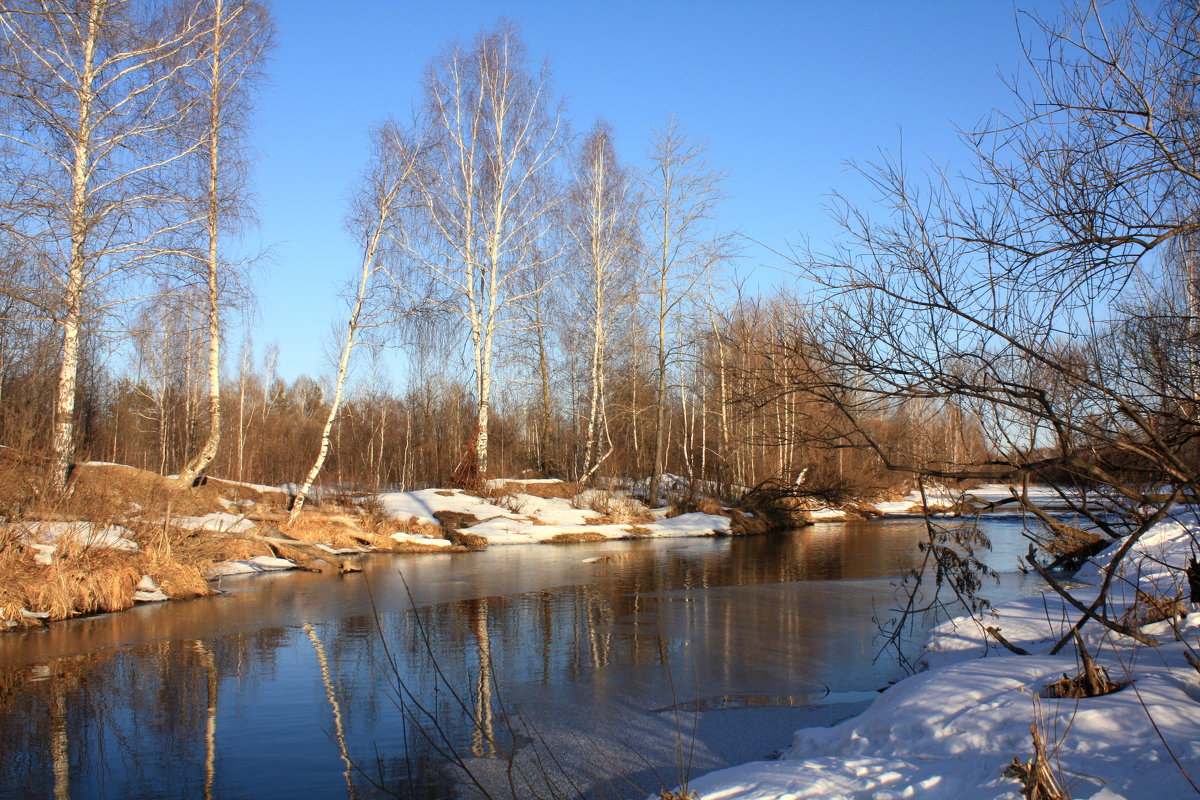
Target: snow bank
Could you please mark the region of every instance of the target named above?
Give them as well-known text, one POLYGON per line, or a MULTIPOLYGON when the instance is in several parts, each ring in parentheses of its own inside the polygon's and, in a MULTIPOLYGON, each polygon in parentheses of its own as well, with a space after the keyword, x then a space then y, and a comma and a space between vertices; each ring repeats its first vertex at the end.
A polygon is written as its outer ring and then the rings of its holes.
POLYGON ((174 522, 180 527, 186 530, 210 531, 215 532, 238 533, 251 530, 257 526, 243 515, 223 512, 215 512, 200 516, 185 516, 173 518, 174 522))
MULTIPOLYGON (((931 631, 923 658, 930 668, 893 686, 861 715, 833 727, 800 729, 781 761, 745 764, 693 780, 689 788, 705 800, 779 800, 785 798, 1021 798, 1021 785, 1002 774, 1015 756, 1026 762, 1032 753, 1030 725, 1037 723, 1060 768, 1074 800, 1184 797, 1196 794, 1183 772, 1200 783, 1200 684, 1184 653, 1200 650, 1200 613, 1191 613, 1178 624, 1183 640, 1177 642, 1168 621, 1142 628, 1162 643, 1153 649, 1089 623, 1083 629, 1084 643, 1114 680, 1134 682, 1112 695, 1075 700, 1035 698, 1044 685, 1079 671, 1073 647, 1051 657, 1048 651, 1078 615, 1060 597, 1049 593, 1005 605, 979 620, 956 619, 931 631), (1018 656, 992 641, 983 628, 997 627, 1006 639, 1034 655, 1018 656)), ((1139 544, 1125 569, 1126 591, 1116 593, 1109 614, 1118 617, 1133 599, 1135 582, 1143 591, 1176 587, 1199 526, 1192 517, 1160 524, 1139 544)), ((1082 576, 1096 578, 1115 553, 1115 546, 1099 556, 1082 576)), ((1094 586, 1071 590, 1085 604, 1097 595, 1094 586)))
POLYGON ((291 560, 267 556, 256 556, 249 559, 238 561, 229 561, 216 564, 208 570, 208 579, 236 575, 288 570, 297 568, 297 564, 291 560))
POLYGON ((828 507, 820 507, 813 509, 809 509, 805 511, 808 517, 813 521, 843 521, 847 515, 845 510, 828 507))
MULTIPOLYGON (((523 493, 510 494, 502 506, 458 490, 427 489, 411 492, 387 493, 379 496, 385 512, 401 520, 415 519, 423 523, 438 523, 434 514, 446 511, 469 514, 480 520, 477 524, 461 528, 462 532, 482 537, 491 545, 527 544, 569 540, 574 537, 625 539, 633 537, 681 537, 726 534, 730 529, 730 520, 724 516, 693 513, 664 519, 667 509, 656 509, 651 522, 641 523, 589 524, 588 520, 600 518, 600 512, 579 505, 589 505, 589 497, 585 496, 574 501, 561 498, 545 498, 523 493)), ((610 496, 606 501, 618 515, 631 512, 630 505, 638 502, 619 496, 610 496)), ((424 544, 431 540, 413 539, 424 544)))
POLYGON ((563 541, 566 537, 590 534, 609 539, 691 537, 725 534, 730 531, 730 520, 726 517, 697 512, 635 525, 620 524, 572 525, 535 524, 505 517, 497 518, 463 529, 463 532, 484 537, 490 545, 524 544, 563 541))
POLYGON ((441 511, 449 511, 470 514, 480 519, 485 519, 510 513, 507 509, 493 504, 459 490, 435 489, 426 489, 410 492, 400 492, 384 493, 379 496, 384 512, 398 519, 405 520, 416 518, 420 523, 438 524, 434 514, 441 511))
POLYGON ((398 532, 391 535, 390 538, 398 542, 415 544, 434 547, 449 547, 453 546, 449 540, 432 538, 402 532, 398 532))

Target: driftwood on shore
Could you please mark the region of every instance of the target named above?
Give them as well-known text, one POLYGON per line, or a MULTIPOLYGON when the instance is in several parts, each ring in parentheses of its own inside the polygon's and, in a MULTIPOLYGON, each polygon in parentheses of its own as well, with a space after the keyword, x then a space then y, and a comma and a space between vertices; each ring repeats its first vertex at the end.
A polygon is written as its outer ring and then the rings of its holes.
POLYGON ((270 547, 277 557, 286 558, 281 552, 281 548, 287 548, 301 552, 312 559, 321 561, 335 568, 339 573, 358 572, 363 570, 355 553, 353 558, 346 555, 326 552, 316 544, 302 541, 285 536, 272 526, 263 526, 269 531, 274 531, 277 535, 271 535, 249 532, 221 532, 214 535, 229 538, 233 538, 262 543, 270 547))

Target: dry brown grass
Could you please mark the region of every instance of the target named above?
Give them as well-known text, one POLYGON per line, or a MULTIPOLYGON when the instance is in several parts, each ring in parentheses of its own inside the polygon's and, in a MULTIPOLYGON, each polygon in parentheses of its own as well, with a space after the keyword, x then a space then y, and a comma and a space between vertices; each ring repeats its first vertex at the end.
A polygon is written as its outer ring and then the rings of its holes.
POLYGON ((109 549, 79 546, 68 542, 60 546, 58 555, 50 565, 35 564, 22 547, 5 546, 0 552, 1 569, 6 577, 0 584, 0 620, 15 622, 19 625, 37 624, 21 614, 21 609, 49 613, 48 620, 60 620, 83 614, 123 610, 134 605, 133 596, 142 574, 125 553, 109 549))
POLYGON ((551 543, 569 543, 588 542, 605 541, 610 538, 597 531, 586 530, 575 532, 565 532, 556 535, 547 540, 551 543))
MULTIPOLYGON (((235 557, 229 558, 229 549, 213 546, 232 542, 232 540, 215 540, 210 537, 199 536, 177 529, 159 529, 158 535, 141 536, 142 550, 131 558, 131 563, 154 580, 163 592, 173 598, 204 596, 215 593, 204 577, 210 566, 218 561, 247 559, 249 555, 240 555, 250 548, 237 548, 235 557)), ((244 545, 257 543, 239 542, 244 545)))
POLYGON ((457 529, 470 527, 484 521, 469 513, 449 510, 434 511, 433 516, 440 522, 443 527, 457 529))
POLYGON ((326 543, 336 548, 359 547, 375 538, 375 534, 362 529, 354 518, 344 514, 330 513, 321 511, 302 514, 294 524, 284 526, 283 530, 289 535, 300 541, 312 543, 326 543))
POLYGON ((739 536, 760 535, 772 532, 772 524, 766 517, 750 512, 736 510, 729 515, 731 534, 739 536))
POLYGON ((455 545, 465 548, 466 550, 475 551, 486 550, 488 542, 485 537, 475 534, 465 533, 454 528, 447 526, 443 528, 443 537, 450 541, 455 545))
POLYGON ((606 524, 629 525, 638 525, 652 522, 654 518, 649 508, 634 498, 614 495, 607 491, 594 489, 581 492, 571 498, 573 507, 595 511, 598 516, 587 518, 587 524, 600 525, 606 524))
POLYGON ((625 528, 632 536, 639 537, 644 537, 652 535, 652 530, 638 525, 632 525, 625 528))
POLYGON ((1188 610, 1182 595, 1172 598, 1159 595, 1153 595, 1137 590, 1135 602, 1129 606, 1119 620, 1121 625, 1132 628, 1139 628, 1146 625, 1188 615, 1188 610))
POLYGON ((444 538, 442 535, 442 526, 435 523, 427 523, 420 521, 417 517, 413 516, 407 520, 401 521, 395 521, 391 527, 391 532, 402 532, 417 535, 427 536, 435 538, 444 538))
POLYGON ((685 514, 698 512, 712 515, 729 516, 729 512, 725 510, 721 502, 715 498, 698 495, 679 497, 672 501, 666 517, 673 517, 685 514))
POLYGON ((205 480, 205 486, 212 488, 217 495, 240 505, 255 505, 282 510, 286 509, 290 499, 284 491, 273 489, 261 489, 230 481, 210 477, 205 480))
POLYGON ((199 515, 223 509, 219 501, 220 494, 214 486, 208 484, 196 487, 181 487, 170 479, 148 471, 115 464, 78 464, 72 469, 69 481, 72 492, 64 502, 65 509, 86 513, 98 508, 107 509, 108 513, 118 515, 128 514, 135 503, 143 514, 199 515))
POLYGON ((468 551, 467 547, 459 545, 452 545, 448 546, 422 543, 417 541, 398 541, 390 538, 385 541, 380 541, 377 546, 379 550, 392 553, 459 553, 468 551))

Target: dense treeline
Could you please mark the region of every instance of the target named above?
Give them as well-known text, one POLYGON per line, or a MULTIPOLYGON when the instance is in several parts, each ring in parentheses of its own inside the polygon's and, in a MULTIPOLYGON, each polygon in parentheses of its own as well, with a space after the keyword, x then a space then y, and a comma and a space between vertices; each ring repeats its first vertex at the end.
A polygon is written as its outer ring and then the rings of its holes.
MULTIPOLYGON (((850 433, 839 428, 837 408, 793 390, 807 383, 801 359, 787 356, 786 332, 755 306, 697 339, 671 394, 667 415, 668 471, 698 479, 746 486, 777 477, 791 482, 806 469, 805 484, 822 491, 889 486, 896 480, 850 433)), ((469 383, 442 375, 429 375, 397 389, 380 366, 364 363, 333 429, 333 445, 324 475, 327 481, 362 487, 446 485, 469 452, 476 423, 476 406, 469 383)), ((138 356, 136 371, 108 369, 90 349, 80 373, 78 459, 118 462, 166 474, 178 471, 201 447, 207 432, 205 374, 194 330, 175 333, 138 356)), ((264 359, 245 358, 222 384, 226 425, 222 448, 209 471, 222 477, 273 484, 298 481, 316 449, 329 401, 330 387, 305 376, 287 383, 275 374, 270 352, 264 359)), ((491 440, 492 470, 499 475, 551 475, 577 479, 585 471, 588 407, 585 382, 556 379, 551 394, 550 435, 544 437, 540 387, 530 387, 516 369, 496 408, 491 440)), ((48 327, 22 336, 20 357, 6 357, 0 379, 0 442, 21 452, 48 454, 53 391, 54 331, 48 327)), ((653 372, 627 353, 610 380, 609 434, 614 444, 597 477, 648 476, 653 465, 653 372)), ((932 412, 918 425, 909 424, 911 411, 880 414, 879 434, 951 457, 956 447, 981 446, 943 411, 932 412)), ((570 352, 557 350, 553 374, 571 376, 570 352)))

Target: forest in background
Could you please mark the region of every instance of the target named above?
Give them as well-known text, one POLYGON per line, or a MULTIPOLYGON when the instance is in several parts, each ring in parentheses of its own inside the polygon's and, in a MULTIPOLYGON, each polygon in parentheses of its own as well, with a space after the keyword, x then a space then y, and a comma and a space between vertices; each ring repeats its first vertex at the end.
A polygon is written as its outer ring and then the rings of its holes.
MULTIPOLYGON (((820 370, 795 319, 810 311, 783 291, 756 298, 734 281, 740 239, 718 222, 723 174, 705 161, 703 146, 674 119, 648 137, 645 169, 634 168, 614 151, 612 130, 602 121, 575 133, 553 93, 548 69, 530 64, 516 28, 506 22, 435 55, 422 82, 423 105, 409 123, 383 122, 373 134, 374 155, 355 185, 345 220, 364 248, 357 284, 346 264, 347 289, 312 287, 349 301, 336 371, 286 382, 274 372, 278 344, 257 353, 248 323, 233 337, 231 319, 253 319, 253 294, 241 235, 253 215, 246 137, 274 35, 268 7, 244 0, 61 3, 46 0, 17 5, 3 15, 0 122, 6 160, 0 323, 0 442, 15 460, 47 464, 55 477, 74 459, 118 462, 193 481, 201 472, 260 483, 298 482, 326 456, 322 480, 363 488, 441 486, 474 474, 636 479, 668 472, 718 484, 804 483, 820 492, 877 489, 896 483, 829 399, 802 391, 820 370), (390 374, 384 348, 399 348, 410 365, 402 379, 390 374)), ((979 430, 946 401, 881 405, 870 428, 890 443, 934 459, 981 449, 979 430)))

